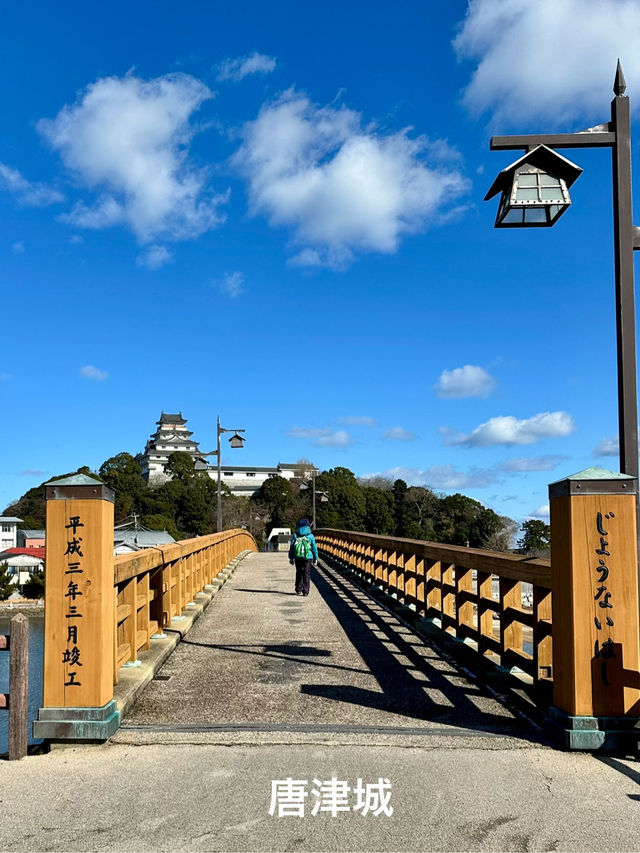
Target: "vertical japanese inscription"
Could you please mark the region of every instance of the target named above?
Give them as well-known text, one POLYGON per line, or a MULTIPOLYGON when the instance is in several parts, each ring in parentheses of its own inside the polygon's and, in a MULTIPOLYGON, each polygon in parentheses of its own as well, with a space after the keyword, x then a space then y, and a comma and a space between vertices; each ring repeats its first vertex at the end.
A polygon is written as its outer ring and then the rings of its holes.
POLYGON ((79 670, 83 665, 81 658, 81 652, 79 636, 81 623, 77 621, 83 619, 82 606, 82 599, 83 593, 80 588, 80 584, 84 570, 83 565, 84 555, 82 549, 83 537, 79 535, 80 529, 85 526, 80 516, 71 516, 65 527, 67 534, 66 550, 63 556, 68 559, 67 566, 65 570, 66 588, 64 595, 67 624, 66 639, 66 646, 62 651, 62 663, 68 665, 65 676, 64 687, 81 686, 79 670))
POLYGON ((607 669, 607 663, 616 657, 611 631, 615 624, 613 618, 614 604, 611 593, 607 585, 611 574, 610 566, 612 553, 609 549, 613 547, 610 541, 612 537, 608 529, 604 527, 606 518, 607 528, 611 528, 611 522, 615 517, 613 512, 606 513, 596 512, 596 526, 600 547, 595 549, 597 564, 595 568, 595 593, 593 597, 594 603, 594 622, 597 632, 594 647, 594 657, 600 661, 600 675, 602 684, 606 687, 610 686, 607 669))

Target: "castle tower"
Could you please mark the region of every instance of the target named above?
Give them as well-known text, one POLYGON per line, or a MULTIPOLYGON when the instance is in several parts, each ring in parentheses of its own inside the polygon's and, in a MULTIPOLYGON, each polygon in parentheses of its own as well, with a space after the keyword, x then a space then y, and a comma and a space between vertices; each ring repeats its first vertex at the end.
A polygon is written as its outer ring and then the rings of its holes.
POLYGON ((160 419, 156 422, 158 427, 147 442, 144 453, 136 457, 142 468, 142 474, 151 486, 163 484, 168 478, 165 471, 169 456, 173 453, 180 451, 189 453, 195 461, 200 458, 199 444, 190 437, 194 434, 186 428, 187 420, 183 418, 181 413, 175 414, 169 414, 162 412, 160 419))

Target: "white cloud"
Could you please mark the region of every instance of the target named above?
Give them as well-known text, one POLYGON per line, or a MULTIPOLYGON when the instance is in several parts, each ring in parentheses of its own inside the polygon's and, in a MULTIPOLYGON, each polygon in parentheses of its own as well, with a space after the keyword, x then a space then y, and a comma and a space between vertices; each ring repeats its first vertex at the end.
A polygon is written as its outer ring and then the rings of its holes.
POLYGON ((118 224, 128 225, 142 243, 157 239, 190 239, 218 225, 222 218, 218 208, 228 197, 207 191, 207 174, 188 162, 188 145, 195 132, 189 118, 212 93, 203 83, 186 74, 177 73, 150 80, 143 80, 133 76, 101 78, 81 93, 75 104, 64 107, 54 119, 42 119, 37 127, 60 154, 65 164, 83 185, 99 194, 90 204, 80 201, 63 217, 65 221, 83 228, 102 228, 118 224))
POLYGON ((445 427, 440 428, 445 444, 452 445, 480 446, 501 445, 527 445, 546 438, 566 437, 574 431, 575 427, 573 420, 568 413, 562 411, 541 413, 521 420, 511 416, 501 416, 495 417, 477 427, 469 434, 457 433, 445 427))
POLYGON ((488 469, 472 468, 466 473, 457 469, 452 465, 443 465, 423 469, 404 467, 396 467, 377 473, 366 475, 363 479, 382 477, 393 479, 403 479, 409 485, 415 485, 450 491, 468 488, 481 488, 495 483, 497 479, 495 471, 488 469))
POLYGON ((140 266, 153 270, 157 269, 173 260, 173 255, 164 245, 151 245, 140 253, 135 262, 140 266))
POLYGON ((459 58, 476 61, 477 65, 463 95, 463 103, 474 114, 491 111, 497 121, 513 125, 535 118, 543 119, 552 124, 567 123, 584 116, 602 121, 606 119, 618 56, 622 60, 627 81, 636 91, 640 85, 640 53, 637 48, 640 29, 640 4, 635 0, 489 0, 470 0, 465 18, 453 45, 459 58))
POLYGON ((244 291, 245 277, 241 272, 236 271, 232 273, 225 275, 220 285, 220 291, 224 294, 233 299, 234 299, 241 295, 244 291))
POLYGON ((335 430, 327 428, 312 428, 294 427, 288 431, 288 435, 295 438, 299 438, 311 441, 314 445, 319 446, 347 447, 353 443, 352 437, 345 430, 335 430))
POLYGON ((11 245, 12 252, 17 255, 25 253, 25 247, 23 241, 17 241, 11 245))
POLYGON ((443 370, 435 389, 439 397, 454 398, 478 397, 487 398, 496 384, 492 376, 480 366, 469 365, 449 370, 443 370))
POLYGON ((516 458, 508 459, 498 464, 497 469, 508 472, 526 472, 551 470, 567 458, 561 455, 545 455, 540 457, 516 458))
POLYGON ((548 521, 550 517, 550 506, 547 502, 547 504, 541 506, 529 514, 528 518, 535 518, 544 520, 548 521))
POLYGON ((593 454, 595 456, 619 456, 619 437, 604 437, 594 449, 593 454))
POLYGON ((80 373, 83 378, 94 381, 105 381, 108 377, 108 373, 99 369, 92 365, 87 365, 80 368, 80 373))
POLYGON ((340 418, 340 423, 346 425, 371 427, 375 426, 377 422, 374 418, 367 416, 348 416, 340 418))
POLYGON ((217 67, 218 71, 217 76, 217 80, 221 82, 229 80, 237 82, 249 75, 258 73, 265 74, 273 72, 276 66, 276 60, 269 56, 255 52, 252 54, 233 59, 228 59, 220 63, 217 67))
POLYGON ((306 96, 291 89, 274 102, 263 105, 256 120, 246 124, 243 130, 243 142, 233 161, 249 179, 251 213, 266 215, 273 226, 284 226, 292 229, 294 242, 303 246, 291 263, 300 265, 343 267, 351 261, 355 252, 395 253, 403 235, 420 231, 430 222, 437 221, 469 185, 458 169, 445 164, 455 158, 445 143, 431 143, 424 137, 410 138, 407 130, 391 133, 379 132, 371 126, 363 126, 360 114, 346 108, 317 107, 306 96))
POLYGON ((59 191, 41 183, 32 182, 23 177, 19 171, 0 162, 0 190, 4 190, 15 196, 19 204, 32 207, 46 206, 63 201, 65 197, 59 191))
POLYGON ((384 432, 381 439, 390 440, 411 441, 415 439, 416 437, 414 433, 399 426, 388 429, 384 432))

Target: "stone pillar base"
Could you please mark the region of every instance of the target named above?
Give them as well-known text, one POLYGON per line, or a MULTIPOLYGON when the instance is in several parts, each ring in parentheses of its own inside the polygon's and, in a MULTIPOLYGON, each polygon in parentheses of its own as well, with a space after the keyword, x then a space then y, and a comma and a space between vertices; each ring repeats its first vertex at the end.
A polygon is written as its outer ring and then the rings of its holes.
POLYGON ((545 723, 545 731, 565 749, 570 750, 635 753, 640 743, 640 720, 636 717, 615 717, 571 716, 551 705, 545 723))
POLYGON ((73 708, 69 707, 47 707, 39 709, 38 718, 33 724, 33 737, 56 741, 99 742, 105 741, 115 733, 120 725, 120 713, 117 709, 115 699, 100 707, 73 708))

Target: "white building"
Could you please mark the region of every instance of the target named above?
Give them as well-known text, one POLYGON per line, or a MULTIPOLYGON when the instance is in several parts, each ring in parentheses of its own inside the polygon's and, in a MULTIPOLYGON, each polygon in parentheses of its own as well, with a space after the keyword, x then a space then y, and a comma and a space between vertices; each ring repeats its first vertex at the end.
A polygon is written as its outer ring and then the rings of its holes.
POLYGON ((12 577, 12 582, 16 585, 16 589, 21 588, 29 581, 33 572, 44 568, 45 548, 23 548, 13 547, 0 552, 0 564, 8 564, 9 573, 12 577))
POLYGON ((22 522, 22 519, 15 517, 6 517, 2 516, 0 519, 0 552, 17 546, 17 527, 18 523, 22 522))
MULTIPOLYGON (((167 414, 162 411, 156 432, 152 434, 146 445, 144 453, 138 455, 136 459, 141 465, 143 475, 150 486, 158 486, 170 479, 165 470, 170 454, 179 450, 189 453, 194 460, 196 470, 206 472, 212 479, 217 480, 217 461, 215 456, 209 458, 199 450, 199 444, 190 437, 194 434, 186 429, 187 420, 180 414, 167 414)), ((232 495, 249 497, 258 491, 264 482, 271 477, 279 476, 289 480, 302 475, 309 476, 314 467, 310 464, 308 470, 301 471, 300 464, 279 463, 274 467, 221 465, 221 480, 229 489, 232 495)))

